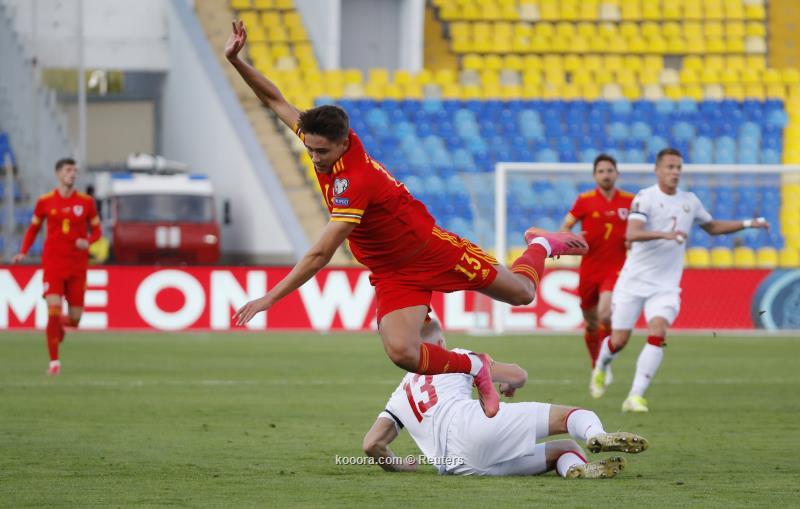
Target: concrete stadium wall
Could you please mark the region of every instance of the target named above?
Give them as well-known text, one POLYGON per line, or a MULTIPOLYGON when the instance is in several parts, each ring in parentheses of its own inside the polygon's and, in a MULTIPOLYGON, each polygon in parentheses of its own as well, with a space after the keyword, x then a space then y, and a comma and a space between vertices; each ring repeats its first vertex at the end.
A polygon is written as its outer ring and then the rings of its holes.
POLYGON ((170 70, 164 82, 162 120, 163 155, 169 159, 187 162, 194 171, 208 174, 220 199, 231 202, 232 224, 222 227, 222 251, 228 255, 241 255, 252 261, 267 263, 292 262, 308 248, 308 242, 268 161, 258 143, 247 118, 225 77, 193 12, 183 0, 173 0, 168 11, 170 70))

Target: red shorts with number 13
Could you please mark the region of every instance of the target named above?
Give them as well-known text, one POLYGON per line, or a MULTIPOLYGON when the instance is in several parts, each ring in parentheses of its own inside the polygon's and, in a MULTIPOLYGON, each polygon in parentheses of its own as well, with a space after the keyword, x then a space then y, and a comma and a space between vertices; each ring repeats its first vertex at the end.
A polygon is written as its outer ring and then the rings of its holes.
POLYGON ((398 270, 371 275, 370 280, 376 291, 378 325, 385 315, 396 310, 419 305, 430 306, 432 291, 449 292, 468 290, 479 290, 490 285, 497 276, 497 261, 475 244, 452 233, 434 226, 431 239, 420 252, 416 254, 413 261, 398 270))

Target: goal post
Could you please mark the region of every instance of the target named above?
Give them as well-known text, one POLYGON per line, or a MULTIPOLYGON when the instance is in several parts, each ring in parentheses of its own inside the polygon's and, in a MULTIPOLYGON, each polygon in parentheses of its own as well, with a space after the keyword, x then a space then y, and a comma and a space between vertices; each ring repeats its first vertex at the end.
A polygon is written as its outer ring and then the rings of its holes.
MULTIPOLYGON (((763 247, 771 247, 777 250, 800 249, 800 236, 797 219, 800 214, 800 199, 786 199, 787 186, 797 192, 800 188, 800 165, 698 165, 688 164, 683 166, 680 189, 694 191, 715 218, 730 219, 764 216, 774 225, 770 233, 749 230, 721 239, 695 234, 690 236, 690 249, 694 244, 699 249, 733 249, 739 247, 751 249, 754 253, 763 247)), ((493 187, 493 224, 487 225, 492 214, 484 207, 474 206, 474 230, 479 242, 491 245, 492 236, 495 256, 503 265, 509 262, 509 254, 524 247, 522 236, 523 224, 544 226, 548 229, 556 229, 579 193, 595 188, 591 163, 536 163, 498 162, 493 174, 465 176, 466 187, 477 204, 488 197, 489 186, 493 187), (542 214, 531 213, 538 203, 542 204, 542 214)), ((618 188, 634 193, 656 182, 653 164, 619 164, 618 188)), ((501 334, 509 330, 506 323, 510 305, 482 298, 480 304, 490 319, 476 320, 473 333, 501 334)))

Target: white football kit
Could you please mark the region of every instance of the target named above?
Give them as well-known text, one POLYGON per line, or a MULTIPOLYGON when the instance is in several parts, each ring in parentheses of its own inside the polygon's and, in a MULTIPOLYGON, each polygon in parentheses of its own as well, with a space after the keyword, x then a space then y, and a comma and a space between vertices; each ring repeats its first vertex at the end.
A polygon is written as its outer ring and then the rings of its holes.
MULTIPOLYGON (((686 242, 680 243, 674 240, 660 239, 633 243, 615 286, 612 299, 612 328, 616 330, 629 330, 633 328, 643 308, 647 322, 657 316, 665 318, 671 325, 677 316, 680 306, 680 282, 683 270, 686 242)), ((669 232, 678 230, 689 233, 693 224, 705 224, 713 219, 694 193, 679 190, 673 195, 664 194, 656 184, 640 191, 633 200, 628 220, 645 222, 645 231, 669 232)))
MULTIPOLYGON (((490 419, 485 416, 478 401, 472 398, 472 376, 458 373, 434 375, 423 375, 408 373, 393 393, 379 417, 392 420, 398 432, 405 427, 425 457, 436 459, 439 474, 468 475, 533 475, 547 471, 544 444, 536 445, 536 438, 548 436, 550 404, 528 402, 507 404, 501 402, 498 414, 490 419)), ((467 350, 454 349, 460 353, 471 353, 467 350)))

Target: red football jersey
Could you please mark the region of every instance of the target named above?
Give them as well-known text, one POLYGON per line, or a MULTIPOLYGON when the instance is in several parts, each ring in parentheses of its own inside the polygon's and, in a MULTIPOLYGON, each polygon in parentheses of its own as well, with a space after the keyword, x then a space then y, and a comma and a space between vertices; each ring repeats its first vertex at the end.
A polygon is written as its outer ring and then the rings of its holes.
POLYGON ((625 235, 628 214, 634 195, 620 190, 616 191, 611 199, 607 200, 598 189, 580 194, 576 200, 567 216, 567 221, 574 223, 580 221, 582 230, 589 245, 589 252, 581 258, 581 271, 587 268, 594 270, 620 270, 626 258, 625 235))
POLYGON ((88 267, 88 250, 76 248, 76 240, 81 238, 89 239, 88 228, 90 224, 93 230, 100 228, 100 220, 98 216, 94 199, 89 195, 76 191, 68 197, 63 197, 56 189, 42 196, 37 200, 31 225, 37 229, 45 219, 47 230, 43 248, 42 262, 44 267, 50 269, 62 269, 69 270, 88 267))
POLYGON ((430 237, 435 221, 422 202, 416 200, 402 183, 394 179, 386 169, 366 153, 358 136, 351 130, 349 136, 349 148, 335 164, 331 173, 316 173, 321 190, 332 221, 344 221, 358 224, 348 236, 350 248, 356 259, 375 273, 395 270, 413 261, 413 256, 430 237))

